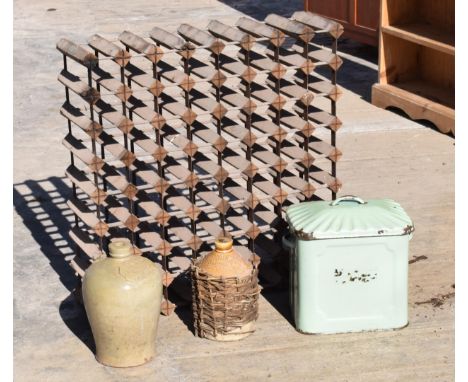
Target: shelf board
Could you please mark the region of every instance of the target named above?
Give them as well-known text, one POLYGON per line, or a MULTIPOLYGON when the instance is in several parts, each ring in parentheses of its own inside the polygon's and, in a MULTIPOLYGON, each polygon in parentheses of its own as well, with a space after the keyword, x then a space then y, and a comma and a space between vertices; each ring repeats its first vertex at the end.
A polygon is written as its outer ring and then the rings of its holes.
POLYGON ((415 95, 426 98, 430 101, 440 104, 449 108, 454 109, 455 101, 455 97, 454 90, 452 90, 435 85, 425 80, 416 79, 397 83, 390 84, 408 92, 415 95))
POLYGON ((396 107, 404 111, 411 119, 418 120, 418 119, 431 121, 438 129, 444 133, 452 132, 455 135, 455 110, 447 105, 454 98, 453 93, 441 88, 437 86, 431 85, 424 81, 420 80, 414 80, 402 83, 388 84, 375 84, 372 89, 372 104, 381 108, 396 107), (436 100, 443 97, 446 98, 442 104, 436 100))
POLYGON ((382 32, 411 42, 431 48, 450 55, 455 55, 455 46, 454 35, 450 33, 437 28, 432 25, 421 23, 412 23, 410 24, 406 24, 387 26, 382 26, 382 32))

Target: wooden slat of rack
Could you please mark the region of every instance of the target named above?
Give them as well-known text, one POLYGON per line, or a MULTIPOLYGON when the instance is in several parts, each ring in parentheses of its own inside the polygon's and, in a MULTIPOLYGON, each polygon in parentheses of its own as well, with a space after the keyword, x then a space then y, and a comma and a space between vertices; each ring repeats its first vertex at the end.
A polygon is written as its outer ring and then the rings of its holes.
POLYGON ((209 33, 205 31, 192 26, 188 24, 181 24, 177 30, 179 34, 186 38, 186 39, 199 45, 207 46, 209 50, 216 54, 221 53, 225 46, 221 41, 213 36, 209 33))
MULTIPOLYGON (((297 99, 305 105, 309 105, 313 102, 315 95, 314 93, 306 89, 302 86, 300 86, 293 82, 285 80, 286 79, 281 79, 280 84, 280 92, 288 97, 292 98, 297 99)), ((275 81, 271 78, 266 79, 266 84, 274 89, 275 81)))
POLYGON ((274 204, 280 203, 281 204, 286 200, 287 196, 287 192, 274 184, 274 183, 263 178, 263 180, 256 180, 253 185, 254 187, 261 191, 265 194, 272 198, 271 201, 274 204))
POLYGON ((236 23, 236 26, 240 29, 256 37, 267 37, 273 45, 277 46, 281 46, 285 41, 285 37, 284 33, 274 28, 272 28, 263 23, 250 19, 246 17, 240 17, 236 23))
MULTIPOLYGON (((256 211, 256 217, 261 220, 265 223, 265 225, 270 226, 274 230, 276 230, 277 224, 279 220, 278 215, 271 210, 264 208, 262 208, 256 211)), ((258 239, 262 241, 268 241, 271 245, 276 246, 278 245, 272 240, 268 238, 264 235, 260 235, 258 239)), ((272 254, 281 250, 281 248, 276 248, 272 253, 272 254)), ((259 227, 263 227, 264 225, 263 225, 259 227)))
POLYGON ((88 166, 90 170, 96 172, 100 170, 104 165, 104 161, 100 158, 94 155, 81 141, 77 139, 72 135, 68 134, 62 141, 63 145, 75 155, 84 163, 88 166))
POLYGON ((159 177, 154 168, 152 168, 138 161, 134 161, 134 165, 138 171, 137 172, 137 177, 143 180, 147 184, 153 187, 157 192, 161 194, 165 192, 169 185, 168 181, 163 178, 159 177))
POLYGON ((185 58, 190 58, 195 51, 195 47, 189 42, 187 42, 179 36, 168 32, 165 30, 158 27, 154 27, 150 33, 150 37, 159 44, 160 44, 168 48, 177 50, 180 55, 185 58))
POLYGON ((109 57, 113 57, 113 60, 119 65, 123 67, 127 65, 131 58, 131 54, 124 49, 109 41, 97 34, 93 34, 88 40, 88 44, 99 52, 109 57))
POLYGON ((210 32, 217 37, 228 41, 232 41, 239 42, 241 47, 246 50, 250 50, 253 46, 254 40, 249 34, 243 32, 238 29, 224 24, 216 20, 211 20, 207 27, 210 32))
POLYGON ((167 154, 167 150, 163 147, 156 144, 153 139, 150 138, 138 129, 137 128, 133 128, 130 135, 136 145, 143 149, 143 150, 149 154, 157 161, 163 161, 167 154))
POLYGON ((191 172, 184 166, 177 164, 174 160, 174 164, 167 165, 165 168, 169 172, 173 175, 180 181, 184 183, 189 187, 191 188, 195 187, 199 180, 197 175, 195 173, 191 172))
POLYGON ((170 227, 168 231, 172 232, 179 238, 188 246, 193 250, 195 250, 195 251, 199 249, 202 243, 202 241, 197 235, 193 235, 192 231, 188 228, 186 227, 180 226, 178 227, 170 227))
MULTIPOLYGON (((281 64, 274 61, 268 57, 256 52, 252 52, 250 55, 250 64, 251 66, 260 70, 269 72, 276 78, 282 78, 286 73, 286 68, 281 64)), ((238 58, 245 62, 246 57, 245 53, 242 51, 238 51, 238 58)))
POLYGON ((115 78, 109 73, 98 67, 95 67, 92 72, 92 77, 96 82, 98 84, 106 89, 115 95, 119 99, 125 103, 132 94, 132 89, 115 78))
POLYGON ((93 121, 82 113, 79 109, 66 102, 65 102, 60 109, 60 114, 79 127, 86 133, 92 137, 96 134, 99 134, 103 127, 98 123, 93 121))
POLYGON ((343 63, 342 59, 336 54, 332 53, 331 51, 325 50, 315 50, 311 52, 310 52, 308 57, 314 62, 318 63, 320 62, 324 62, 328 64, 330 68, 331 68, 336 71, 340 68, 343 63))
POLYGON ((339 160, 342 156, 342 152, 334 146, 331 145, 326 142, 322 141, 314 141, 309 143, 309 148, 318 154, 316 157, 326 157, 335 162, 339 160))
POLYGON ((96 213, 88 208, 86 204, 82 201, 76 198, 72 197, 67 202, 67 204, 72 211, 91 229, 100 237, 105 236, 109 228, 107 224, 101 221, 97 218, 96 213))
POLYGON ((174 205, 177 209, 181 211, 188 217, 192 220, 196 220, 201 211, 197 206, 193 204, 184 196, 170 196, 170 195, 165 198, 167 199, 170 204, 174 205))
POLYGON ((227 110, 222 104, 218 102, 214 99, 207 96, 203 96, 201 93, 192 91, 192 103, 206 111, 210 113, 216 119, 220 120, 227 114, 227 110))
POLYGON ((287 162, 279 156, 271 151, 267 150, 255 150, 252 155, 256 159, 260 161, 270 168, 274 169, 277 172, 281 173, 287 166, 287 162))
POLYGON ((198 225, 204 229, 208 234, 215 238, 220 237, 223 233, 223 231, 219 223, 212 221, 200 221, 198 225))
MULTIPOLYGON (((251 125, 253 128, 258 130, 267 135, 271 138, 281 142, 287 137, 287 131, 269 119, 263 117, 257 114, 252 115, 251 125)), ((245 122, 245 116, 240 114, 240 119, 245 122)))
POLYGON ((195 86, 195 82, 193 78, 182 71, 167 63, 163 61, 158 63, 158 68, 160 69, 160 73, 163 78, 179 86, 184 90, 189 91, 195 86))
POLYGON ((197 116, 197 114, 190 108, 188 108, 182 104, 178 102, 169 102, 167 103, 163 103, 162 105, 163 109, 168 111, 169 112, 173 115, 180 117, 186 124, 191 125, 195 120, 197 116))
POLYGON ((85 49, 81 46, 67 39, 63 38, 56 43, 56 48, 66 56, 83 65, 89 68, 96 66, 98 62, 97 57, 91 52, 85 49))
POLYGON ((315 172, 310 172, 309 175, 310 177, 320 183, 325 185, 333 191, 337 193, 341 187, 341 181, 340 181, 332 176, 327 172, 323 171, 319 171, 315 172))
MULTIPOLYGON (((316 158, 315 158, 310 153, 295 145, 290 145, 292 146, 283 146, 281 149, 281 153, 285 155, 284 156, 288 157, 293 161, 298 161, 305 167, 309 168, 316 158)), ((298 140, 300 139, 298 136, 298 140)))
POLYGON ((256 174, 258 169, 255 165, 245 158, 238 155, 231 155, 223 157, 225 158, 223 159, 232 166, 248 177, 252 177, 256 174))
POLYGON ((288 81, 281 85, 280 92, 288 97, 297 99, 305 105, 311 105, 314 99, 314 94, 311 92, 306 90, 302 87, 292 83, 288 81))
POLYGON ((149 123, 156 129, 162 129, 166 123, 166 121, 164 117, 158 113, 138 99, 133 96, 129 98, 128 103, 132 112, 137 115, 141 118, 149 123))
POLYGON ((303 24, 275 14, 269 14, 265 19, 265 23, 291 36, 299 39, 307 43, 312 39, 314 35, 314 31, 310 28, 303 24))
POLYGON ((109 195, 105 200, 104 204, 108 211, 128 229, 133 232, 137 232, 139 229, 138 224, 139 226, 140 221, 137 216, 132 213, 125 207, 115 198, 109 195))
POLYGON ((174 145, 186 154, 191 157, 195 156, 198 150, 198 146, 191 140, 187 139, 184 135, 181 134, 176 131, 172 131, 172 132, 165 135, 164 140, 174 145))
POLYGON ((201 159, 197 160, 196 166, 200 168, 211 176, 219 183, 222 183, 228 177, 229 173, 222 167, 216 163, 210 160, 209 159, 208 161, 206 157, 201 159))
MULTIPOLYGON (((250 114, 254 112, 256 108, 256 104, 251 100, 243 95, 235 91, 224 86, 220 88, 221 95, 223 102, 228 104, 243 111, 248 114, 250 114)), ((212 89, 211 92, 215 92, 212 89)))
POLYGON ((126 78, 146 89, 155 96, 159 96, 164 89, 165 88, 163 84, 152 76, 144 72, 144 71, 132 64, 128 64, 125 69, 126 69, 125 74, 126 78))
POLYGON ((232 137, 248 146, 252 146, 256 141, 257 137, 254 133, 247 130, 242 126, 235 124, 231 124, 233 125, 228 125, 223 128, 223 132, 225 132, 232 137))
POLYGON ((336 85, 334 85, 327 81, 317 81, 313 82, 309 81, 309 85, 308 88, 315 93, 319 95, 324 95, 330 98, 331 100, 336 101, 340 98, 342 94, 342 90, 336 85))
POLYGON ((219 88, 221 86, 226 82, 227 78, 221 70, 216 70, 213 66, 204 64, 204 63, 192 57, 191 61, 191 74, 194 74, 199 77, 213 84, 214 86, 219 88))
POLYGON ((258 85, 253 87, 251 91, 251 97, 252 97, 261 101, 269 104, 276 110, 281 110, 285 105, 287 101, 286 99, 269 88, 258 85))
POLYGON ((125 46, 139 53, 144 54, 147 59, 154 63, 158 62, 163 56, 163 51, 158 47, 148 42, 143 38, 132 33, 133 32, 125 31, 120 34, 119 39, 125 46))
POLYGON ((105 253, 100 250, 99 247, 91 237, 77 226, 74 226, 69 232, 69 236, 88 257, 93 260, 97 259, 101 257, 105 256, 105 253))
POLYGON ((100 98, 100 93, 95 89, 89 86, 85 82, 81 81, 79 77, 71 73, 64 69, 60 73, 58 77, 58 81, 78 95, 90 104, 96 103, 100 98))
POLYGON ((115 158, 121 161, 125 166, 130 167, 136 159, 135 154, 127 149, 120 143, 115 140, 113 136, 109 134, 104 131, 102 131, 100 135, 96 137, 96 141, 104 146, 105 150, 109 152, 115 158))
MULTIPOLYGON (((296 130, 307 136, 312 135, 315 128, 311 123, 306 121, 302 118, 297 115, 293 114, 290 114, 281 116, 280 121, 281 125, 288 127, 288 128, 296 130)), ((267 114, 271 117, 272 117, 272 114, 267 114)))
POLYGON ((213 191, 199 191, 198 193, 197 191, 197 196, 204 201, 215 208, 219 213, 224 214, 228 211, 229 207, 229 202, 219 197, 217 193, 213 191))
POLYGON ((140 232, 140 236, 144 241, 148 243, 153 247, 155 251, 159 253, 163 256, 167 256, 170 254, 172 247, 170 243, 162 239, 160 235, 157 233, 153 231, 142 231, 144 232, 140 232))
POLYGON ((222 54, 220 56, 221 65, 224 71, 238 76, 243 79, 247 82, 250 82, 254 80, 256 76, 256 72, 251 66, 247 66, 242 63, 222 54))
POLYGON ((298 190, 307 198, 311 198, 314 193, 315 193, 316 189, 313 185, 299 177, 295 176, 283 176, 282 181, 287 185, 293 189, 298 190))
POLYGON ((196 124, 194 124, 195 130, 193 130, 193 134, 207 143, 212 145, 217 151, 222 152, 227 144, 226 139, 219 135, 214 131, 209 128, 206 128, 204 125, 200 124, 200 128, 196 130, 196 124))
POLYGON ((236 199, 241 200, 245 206, 245 207, 255 209, 259 202, 259 198, 256 196, 254 192, 250 193, 243 187, 238 185, 234 185, 236 186, 226 186, 225 189, 228 193, 233 195, 236 199))
POLYGON ((95 203, 99 205, 103 204, 107 196, 107 194, 103 189, 96 187, 95 183, 88 178, 84 173, 73 165, 70 165, 65 172, 66 176, 80 189, 88 195, 95 203))
POLYGON ((157 203, 150 199, 146 192, 139 190, 136 195, 139 202, 139 207, 150 216, 154 218, 159 224, 164 225, 168 222, 170 218, 170 214, 166 211, 157 203))
POLYGON ((244 217, 242 216, 230 216, 226 219, 246 234, 249 238, 254 239, 260 234, 260 230, 255 223, 252 223, 244 217))
MULTIPOLYGON (((327 127, 336 132, 342 125, 342 123, 339 118, 327 112, 315 108, 308 113, 309 121, 316 124, 320 126, 327 127)), ((296 104, 293 107, 294 111, 298 113, 303 114, 305 109, 304 110, 304 105, 296 104)))
POLYGON ((325 126, 330 128, 331 130, 336 132, 342 125, 342 124, 341 120, 337 117, 327 112, 323 111, 314 111, 310 113, 309 114, 309 120, 314 121, 322 126, 325 126))
POLYGON ((340 37, 344 30, 342 25, 334 21, 316 14, 309 12, 301 11, 297 11, 292 15, 291 19, 298 21, 307 25, 311 27, 315 30, 324 30, 328 32, 332 37, 336 38, 340 37))
MULTIPOLYGON (((321 64, 320 60, 315 63, 297 53, 292 52, 283 48, 279 48, 279 60, 283 65, 297 67, 304 73, 308 74, 312 73, 317 65, 321 64)), ((275 50, 270 47, 265 51, 267 57, 274 60, 275 54, 275 50)))

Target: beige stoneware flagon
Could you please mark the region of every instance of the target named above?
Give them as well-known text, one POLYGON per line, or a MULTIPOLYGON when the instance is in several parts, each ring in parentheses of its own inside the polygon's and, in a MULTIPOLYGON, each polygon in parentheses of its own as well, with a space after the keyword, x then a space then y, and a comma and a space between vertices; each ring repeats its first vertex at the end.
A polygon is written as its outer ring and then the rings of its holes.
POLYGON ((95 261, 87 270, 83 280, 83 300, 96 345, 96 359, 104 365, 116 367, 128 367, 135 366, 145 363, 153 358, 156 352, 156 338, 162 295, 162 277, 161 272, 153 262, 141 256, 135 256, 129 243, 124 241, 116 241, 109 244, 110 257, 95 261))

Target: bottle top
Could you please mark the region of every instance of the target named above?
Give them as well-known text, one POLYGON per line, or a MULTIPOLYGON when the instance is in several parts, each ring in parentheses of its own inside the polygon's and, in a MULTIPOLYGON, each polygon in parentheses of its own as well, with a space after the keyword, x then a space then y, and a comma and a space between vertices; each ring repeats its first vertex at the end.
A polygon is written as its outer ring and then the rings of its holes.
POLYGON ((132 255, 132 247, 128 242, 122 241, 114 241, 109 244, 109 253, 112 258, 124 258, 132 255))
POLYGON ((216 250, 221 251, 227 251, 231 249, 233 245, 233 240, 229 237, 225 236, 221 236, 215 240, 215 246, 216 250))

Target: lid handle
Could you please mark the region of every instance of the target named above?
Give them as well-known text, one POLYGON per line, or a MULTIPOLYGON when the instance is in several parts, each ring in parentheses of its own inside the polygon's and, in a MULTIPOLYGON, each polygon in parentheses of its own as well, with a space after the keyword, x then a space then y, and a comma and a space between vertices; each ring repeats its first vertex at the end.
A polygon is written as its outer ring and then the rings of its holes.
POLYGON ((353 202, 360 204, 365 204, 366 202, 362 199, 358 197, 351 195, 345 195, 339 198, 338 198, 329 204, 332 206, 338 205, 342 202, 350 201, 353 202))

